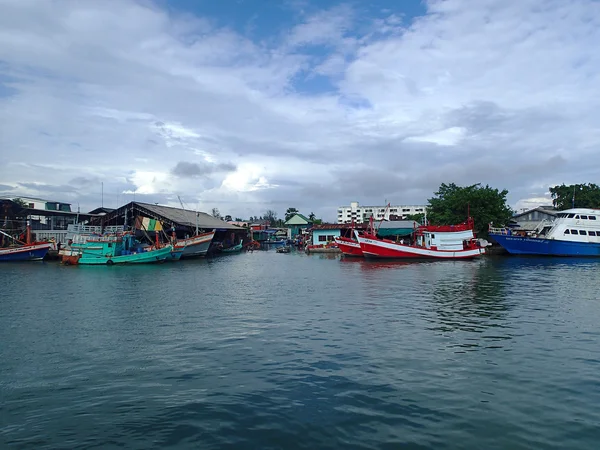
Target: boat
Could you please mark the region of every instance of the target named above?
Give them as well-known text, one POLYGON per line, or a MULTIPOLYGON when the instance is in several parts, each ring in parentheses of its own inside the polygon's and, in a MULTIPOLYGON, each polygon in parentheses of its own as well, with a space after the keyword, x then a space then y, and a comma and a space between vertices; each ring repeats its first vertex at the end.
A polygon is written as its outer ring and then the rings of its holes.
POLYGON ((573 256, 600 257, 600 209, 577 208, 560 211, 552 222, 545 224, 543 223, 532 232, 528 233, 508 228, 489 228, 489 237, 511 254, 522 255, 565 256, 573 256))
POLYGON ((178 250, 182 250, 181 258, 200 257, 206 256, 215 233, 214 229, 213 231, 199 234, 185 239, 177 240, 173 247, 178 250))
POLYGON ((365 257, 382 258, 417 259, 469 259, 485 255, 485 248, 481 247, 479 240, 475 238, 473 230, 473 221, 470 217, 466 222, 456 225, 422 225, 415 229, 412 239, 406 243, 402 240, 396 241, 382 238, 370 233, 358 233, 355 229, 355 234, 365 257))
POLYGON ((267 240, 262 242, 270 248, 276 248, 284 246, 287 244, 287 239, 280 239, 278 240, 267 240))
POLYGON ((288 244, 287 246, 279 247, 276 250, 277 253, 289 253, 291 252, 291 248, 288 244))
POLYGON ((61 254, 63 264, 94 265, 135 264, 163 262, 169 260, 176 260, 182 253, 173 248, 170 244, 159 248, 152 246, 142 246, 130 232, 123 234, 112 234, 97 236, 83 236, 79 242, 73 242, 69 249, 65 249, 61 254))
POLYGON ((364 256, 359 242, 358 240, 345 237, 335 237, 334 240, 343 255, 348 256, 355 256, 362 257, 364 256))
POLYGON ((239 244, 236 245, 231 247, 225 248, 222 249, 221 252, 226 253, 231 253, 241 251, 243 248, 243 240, 240 240, 239 244))
POLYGON ((26 234, 26 239, 24 243, 5 232, 0 230, 1 235, 10 239, 14 243, 7 247, 0 248, 0 262, 29 261, 42 261, 52 246, 52 243, 46 242, 31 242, 31 232, 28 224, 26 234))

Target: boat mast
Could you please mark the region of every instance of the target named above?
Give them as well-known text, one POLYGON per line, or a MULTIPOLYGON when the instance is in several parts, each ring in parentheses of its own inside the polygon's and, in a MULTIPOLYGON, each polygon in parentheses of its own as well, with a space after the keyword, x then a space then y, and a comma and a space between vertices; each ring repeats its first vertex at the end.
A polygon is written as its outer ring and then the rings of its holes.
POLYGON ((198 234, 198 219, 199 213, 200 212, 196 211, 196 228, 195 233, 197 237, 198 234))

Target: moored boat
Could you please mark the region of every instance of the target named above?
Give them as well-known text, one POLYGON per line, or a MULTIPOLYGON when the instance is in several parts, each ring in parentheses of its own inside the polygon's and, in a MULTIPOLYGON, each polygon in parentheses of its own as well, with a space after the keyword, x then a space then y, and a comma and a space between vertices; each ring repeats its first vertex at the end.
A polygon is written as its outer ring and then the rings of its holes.
POLYGON ((176 251, 171 244, 159 248, 141 245, 132 234, 114 234, 99 236, 87 236, 79 242, 72 243, 70 248, 61 253, 63 264, 96 265, 133 264, 155 263, 176 259, 181 255, 181 251, 176 251))
POLYGON ((404 259, 471 259, 485 254, 485 250, 475 237, 473 230, 473 222, 470 217, 467 222, 456 225, 448 225, 438 226, 426 225, 418 227, 414 232, 412 241, 405 244, 403 240, 397 241, 379 238, 373 234, 368 233, 360 234, 354 231, 363 253, 366 257, 404 259))
POLYGON ((350 256, 355 256, 360 257, 364 256, 359 242, 357 240, 345 237, 335 237, 334 240, 343 255, 350 256))
POLYGON ((0 234, 14 243, 7 247, 0 248, 0 262, 29 261, 42 261, 52 246, 52 243, 46 242, 31 242, 31 234, 29 226, 27 226, 26 238, 25 242, 21 242, 3 231, 0 230, 0 234))
POLYGON ((490 228, 489 237, 511 254, 524 255, 600 257, 600 209, 574 208, 559 212, 555 220, 548 225, 530 234, 513 230, 509 228, 490 228))
POLYGON ((215 233, 214 229, 213 231, 199 234, 189 238, 177 240, 174 246, 176 250, 182 250, 181 258, 199 257, 206 256, 215 233))

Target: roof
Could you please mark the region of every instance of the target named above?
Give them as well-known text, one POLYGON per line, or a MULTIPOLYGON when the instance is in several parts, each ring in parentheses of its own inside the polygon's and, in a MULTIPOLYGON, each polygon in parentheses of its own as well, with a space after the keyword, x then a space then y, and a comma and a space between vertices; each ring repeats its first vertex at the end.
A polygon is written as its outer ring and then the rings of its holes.
POLYGON ((396 229, 415 228, 419 226, 418 222, 411 220, 399 220, 397 221, 382 221, 378 228, 387 229, 396 229))
POLYGON ((320 225, 315 225, 310 229, 313 230, 331 230, 355 228, 356 229, 364 229, 366 228, 366 224, 356 224, 353 228, 351 224, 318 224, 320 225))
POLYGON ((92 214, 109 213, 115 210, 114 209, 114 208, 99 207, 89 211, 89 214, 92 214))
POLYGON ((19 198, 17 199, 22 199, 23 201, 27 200, 31 200, 38 201, 46 203, 57 203, 69 205, 73 204, 71 202, 59 201, 44 199, 36 197, 26 196, 12 196, 12 197, 8 199, 13 200, 19 198))
POLYGON ((528 214, 532 212, 537 211, 541 212, 542 214, 546 214, 551 216, 555 216, 560 212, 552 209, 548 209, 548 207, 539 206, 523 212, 514 215, 513 218, 517 218, 528 214))
POLYGON ((139 202, 131 202, 152 212, 158 216, 161 216, 171 221, 184 226, 195 227, 197 222, 199 228, 206 229, 220 229, 245 230, 245 229, 229 223, 203 212, 199 212, 172 207, 139 202))
POLYGON ((285 222, 286 225, 302 225, 311 223, 313 222, 303 215, 299 213, 296 213, 285 222), (293 220, 297 218, 300 218, 302 222, 293 220))

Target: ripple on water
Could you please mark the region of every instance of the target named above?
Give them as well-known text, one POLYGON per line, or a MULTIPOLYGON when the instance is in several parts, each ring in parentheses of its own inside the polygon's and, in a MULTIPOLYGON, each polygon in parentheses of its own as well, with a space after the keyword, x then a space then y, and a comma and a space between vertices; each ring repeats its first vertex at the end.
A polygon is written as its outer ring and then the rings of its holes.
POLYGON ((0 442, 19 448, 316 448, 500 448, 591 449, 600 440, 598 331, 597 262, 538 258, 490 258, 482 261, 413 263, 379 262, 257 252, 229 257, 149 267, 65 268, 51 264, 2 266, 0 276, 3 294, 0 304, 0 420, 0 442))

